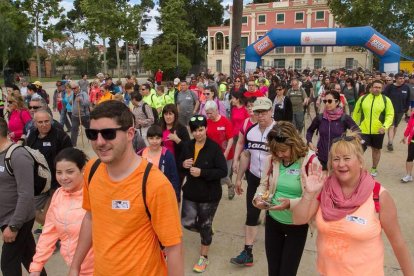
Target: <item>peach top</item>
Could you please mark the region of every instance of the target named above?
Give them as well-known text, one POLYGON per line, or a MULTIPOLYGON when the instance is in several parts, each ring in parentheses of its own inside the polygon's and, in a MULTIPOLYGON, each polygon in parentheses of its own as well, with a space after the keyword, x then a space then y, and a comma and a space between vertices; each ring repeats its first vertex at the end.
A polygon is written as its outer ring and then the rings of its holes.
MULTIPOLYGON (((317 242, 317 268, 319 273, 324 276, 334 276, 338 275, 345 276, 351 275, 380 276, 384 275, 383 265, 384 261, 384 248, 381 236, 382 228, 375 207, 373 199, 371 195, 366 202, 362 205, 353 213, 338 221, 324 221, 320 207, 316 216, 316 226, 318 231, 317 242)), ((381 186, 380 194, 384 190, 381 186)))

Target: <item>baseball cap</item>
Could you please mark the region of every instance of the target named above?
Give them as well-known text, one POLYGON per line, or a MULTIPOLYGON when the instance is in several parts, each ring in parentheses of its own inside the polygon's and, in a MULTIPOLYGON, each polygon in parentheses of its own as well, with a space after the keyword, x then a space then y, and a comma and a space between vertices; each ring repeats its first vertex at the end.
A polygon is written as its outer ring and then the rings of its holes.
POLYGON ((179 78, 175 78, 174 81, 174 85, 178 85, 180 83, 180 79, 179 78))
POLYGON ((96 76, 99 78, 104 77, 104 74, 102 73, 98 73, 96 76))
POLYGON ((37 86, 42 86, 42 83, 40 81, 36 81, 32 83, 37 86))
POLYGON ((270 110, 272 107, 272 102, 269 98, 265 97, 258 97, 254 102, 252 110, 254 111, 261 110, 270 110))

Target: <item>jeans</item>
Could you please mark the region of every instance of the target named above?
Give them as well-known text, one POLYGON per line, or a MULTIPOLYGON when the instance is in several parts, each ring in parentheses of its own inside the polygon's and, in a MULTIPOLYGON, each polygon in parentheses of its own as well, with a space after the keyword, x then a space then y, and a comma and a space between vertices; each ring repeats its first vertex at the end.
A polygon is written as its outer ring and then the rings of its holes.
MULTIPOLYGON (((15 241, 11 243, 4 243, 2 247, 1 262, 1 271, 4 276, 18 276, 22 275, 22 263, 28 272, 33 257, 35 253, 36 246, 35 241, 33 235, 31 231, 34 223, 34 219, 24 223, 18 233, 15 241)), ((43 269, 41 273, 42 276, 47 275, 45 270, 43 269)), ((0 227, 3 232, 7 225, 0 227)))
POLYGON ((90 119, 89 115, 83 116, 79 117, 75 116, 72 114, 72 121, 71 136, 71 140, 73 147, 76 147, 77 145, 77 140, 79 132, 79 128, 81 122, 85 128, 89 128, 90 119))
POLYGON ((299 133, 301 133, 303 129, 304 125, 304 112, 302 111, 298 112, 294 112, 293 114, 293 118, 292 122, 294 126, 295 126, 299 133))
POLYGON ((67 130, 70 131, 71 131, 71 112, 67 112, 66 108, 63 108, 60 112, 60 122, 62 126, 66 126, 67 130))

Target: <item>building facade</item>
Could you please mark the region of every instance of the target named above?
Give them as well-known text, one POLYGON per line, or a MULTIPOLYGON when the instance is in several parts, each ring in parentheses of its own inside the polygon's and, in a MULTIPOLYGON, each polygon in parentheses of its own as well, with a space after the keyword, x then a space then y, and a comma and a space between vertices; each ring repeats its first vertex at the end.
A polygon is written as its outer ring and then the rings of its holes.
MULTIPOLYGON (((244 7, 242 20, 241 43, 241 61, 243 71, 244 69, 244 51, 247 46, 253 43, 263 36, 269 31, 275 28, 286 29, 331 28, 339 28, 334 19, 325 0, 280 0, 282 1, 260 4, 249 4, 244 7)), ((292 68, 300 70, 307 68, 324 68, 329 69, 342 68, 353 69, 359 67, 371 69, 372 65, 372 54, 363 48, 351 47, 321 46, 297 46, 295 47, 277 47, 263 57, 261 63, 264 68, 274 67, 277 68, 292 68)), ((230 73, 231 32, 232 24, 232 7, 230 7, 230 26, 213 26, 208 28, 208 52, 207 56, 208 68, 214 72, 230 73)))

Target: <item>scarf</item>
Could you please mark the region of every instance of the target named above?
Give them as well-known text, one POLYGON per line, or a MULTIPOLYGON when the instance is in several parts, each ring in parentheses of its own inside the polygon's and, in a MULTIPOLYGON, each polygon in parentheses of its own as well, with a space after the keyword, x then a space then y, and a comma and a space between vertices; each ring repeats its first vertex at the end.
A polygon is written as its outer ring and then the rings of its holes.
POLYGON ((326 181, 321 193, 320 204, 322 215, 325 221, 336 221, 341 219, 357 210, 371 195, 375 184, 375 180, 366 170, 362 170, 358 185, 348 199, 345 198, 342 192, 341 185, 336 177, 332 175, 326 181))
POLYGON ((344 112, 343 109, 344 108, 338 107, 332 110, 327 110, 325 109, 323 113, 323 117, 327 119, 329 121, 334 121, 340 119, 344 112))

